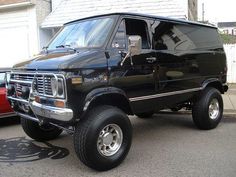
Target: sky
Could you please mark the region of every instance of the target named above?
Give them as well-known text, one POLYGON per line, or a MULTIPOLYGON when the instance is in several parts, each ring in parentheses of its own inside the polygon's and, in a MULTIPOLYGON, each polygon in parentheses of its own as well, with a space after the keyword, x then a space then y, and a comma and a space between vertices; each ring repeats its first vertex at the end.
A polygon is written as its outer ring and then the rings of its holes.
POLYGON ((236 0, 198 0, 198 14, 199 20, 202 20, 202 3, 204 3, 205 9, 205 20, 207 20, 210 22, 224 22, 235 21, 236 23, 236 0))

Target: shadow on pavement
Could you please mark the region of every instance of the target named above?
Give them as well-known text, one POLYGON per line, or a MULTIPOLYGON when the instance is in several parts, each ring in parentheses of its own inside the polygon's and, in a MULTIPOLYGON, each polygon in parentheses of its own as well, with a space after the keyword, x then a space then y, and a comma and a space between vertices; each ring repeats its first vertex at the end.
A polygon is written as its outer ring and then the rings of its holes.
POLYGON ((153 130, 157 132, 158 131, 161 129, 180 129, 197 130, 197 129, 193 123, 193 122, 189 114, 166 112, 162 112, 152 116, 152 118, 147 119, 143 119, 135 117, 134 116, 133 125, 134 131, 141 131, 143 135, 144 133, 145 135, 146 131, 148 132, 153 130))
POLYGON ((13 138, 5 139, 0 139, 0 162, 14 163, 23 162, 29 162, 36 161, 49 158, 55 160, 64 158, 69 155, 69 150, 61 147, 55 146, 47 142, 38 142, 31 140, 27 139, 24 137, 17 137, 13 138))
MULTIPOLYGON (((175 112, 177 113, 171 112, 160 112, 157 114, 153 115, 153 117, 149 119, 142 119, 134 117, 134 119, 136 119, 137 120, 133 122, 133 126, 134 130, 142 131, 142 133, 145 133, 145 131, 149 131, 153 130, 157 131, 160 129, 166 129, 164 128, 171 129, 175 129, 190 130, 194 130, 199 131, 199 130, 194 124, 192 119, 192 115, 188 112, 175 112)), ((224 117, 222 119, 220 124, 229 123, 236 123, 236 117, 233 115, 224 115, 224 117)))

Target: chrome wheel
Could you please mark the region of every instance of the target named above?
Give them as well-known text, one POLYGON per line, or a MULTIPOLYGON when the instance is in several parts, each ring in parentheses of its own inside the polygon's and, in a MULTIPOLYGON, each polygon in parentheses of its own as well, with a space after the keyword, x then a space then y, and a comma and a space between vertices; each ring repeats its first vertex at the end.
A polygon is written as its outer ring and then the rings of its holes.
POLYGON ((209 114, 209 117, 214 120, 215 119, 217 118, 220 112, 219 103, 217 99, 215 97, 210 103, 209 108, 209 112, 208 110, 209 114))
POLYGON ((121 129, 118 125, 114 124, 110 124, 106 126, 105 126, 99 134, 99 136, 97 142, 97 148, 100 154, 104 156, 111 156, 115 154, 120 148, 122 144, 123 140, 123 134, 121 129))

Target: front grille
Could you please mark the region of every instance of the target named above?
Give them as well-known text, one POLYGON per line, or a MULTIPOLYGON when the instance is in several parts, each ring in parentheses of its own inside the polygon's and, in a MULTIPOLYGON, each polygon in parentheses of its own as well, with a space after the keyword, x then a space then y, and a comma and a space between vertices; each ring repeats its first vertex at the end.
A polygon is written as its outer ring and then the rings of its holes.
POLYGON ((54 76, 44 75, 37 75, 37 82, 34 83, 37 84, 35 88, 35 89, 39 94, 49 96, 53 96, 51 84, 51 80, 53 77, 54 76))
MULTIPOLYGON (((27 88, 31 89, 33 83, 33 89, 32 87, 33 92, 34 92, 41 96, 52 97, 53 97, 53 95, 51 81, 52 78, 56 78, 54 74, 48 74, 36 73, 38 74, 32 73, 12 73, 10 83, 15 85, 15 88, 16 92, 15 97, 20 97, 21 99, 22 92, 22 88, 25 87, 29 87, 27 88), (33 82, 34 81, 34 84, 33 82)), ((59 78, 61 78, 60 76, 59 78)))
POLYGON ((24 81, 28 81, 32 82, 32 81, 34 77, 34 75, 32 74, 12 74, 11 77, 11 79, 24 81))

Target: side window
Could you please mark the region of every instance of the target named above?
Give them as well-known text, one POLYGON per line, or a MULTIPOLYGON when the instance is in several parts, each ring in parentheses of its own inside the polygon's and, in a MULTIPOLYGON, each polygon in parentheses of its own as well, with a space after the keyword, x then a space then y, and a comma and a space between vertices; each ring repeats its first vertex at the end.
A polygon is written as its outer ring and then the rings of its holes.
POLYGON ((119 26, 115 36, 112 43, 112 48, 115 48, 122 49, 126 48, 126 43, 125 36, 126 38, 125 33, 125 21, 123 20, 119 26))
POLYGON ((181 24, 169 22, 161 22, 157 21, 151 25, 152 30, 153 34, 153 48, 156 50, 167 50, 178 51, 193 50, 206 48, 211 49, 215 49, 219 47, 220 47, 220 42, 218 39, 218 34, 215 29, 211 28, 194 25, 181 24))
POLYGON ((131 35, 137 35, 141 36, 142 40, 142 48, 144 49, 148 49, 150 48, 150 44, 148 34, 148 29, 147 24, 146 22, 142 20, 130 19, 126 19, 125 21, 126 29, 126 33, 127 37, 131 35))
POLYGON ((152 27, 153 35, 153 48, 156 50, 174 50, 175 46, 181 41, 177 35, 176 31, 174 30, 174 26, 172 23, 166 22, 155 21, 151 26, 152 27))

